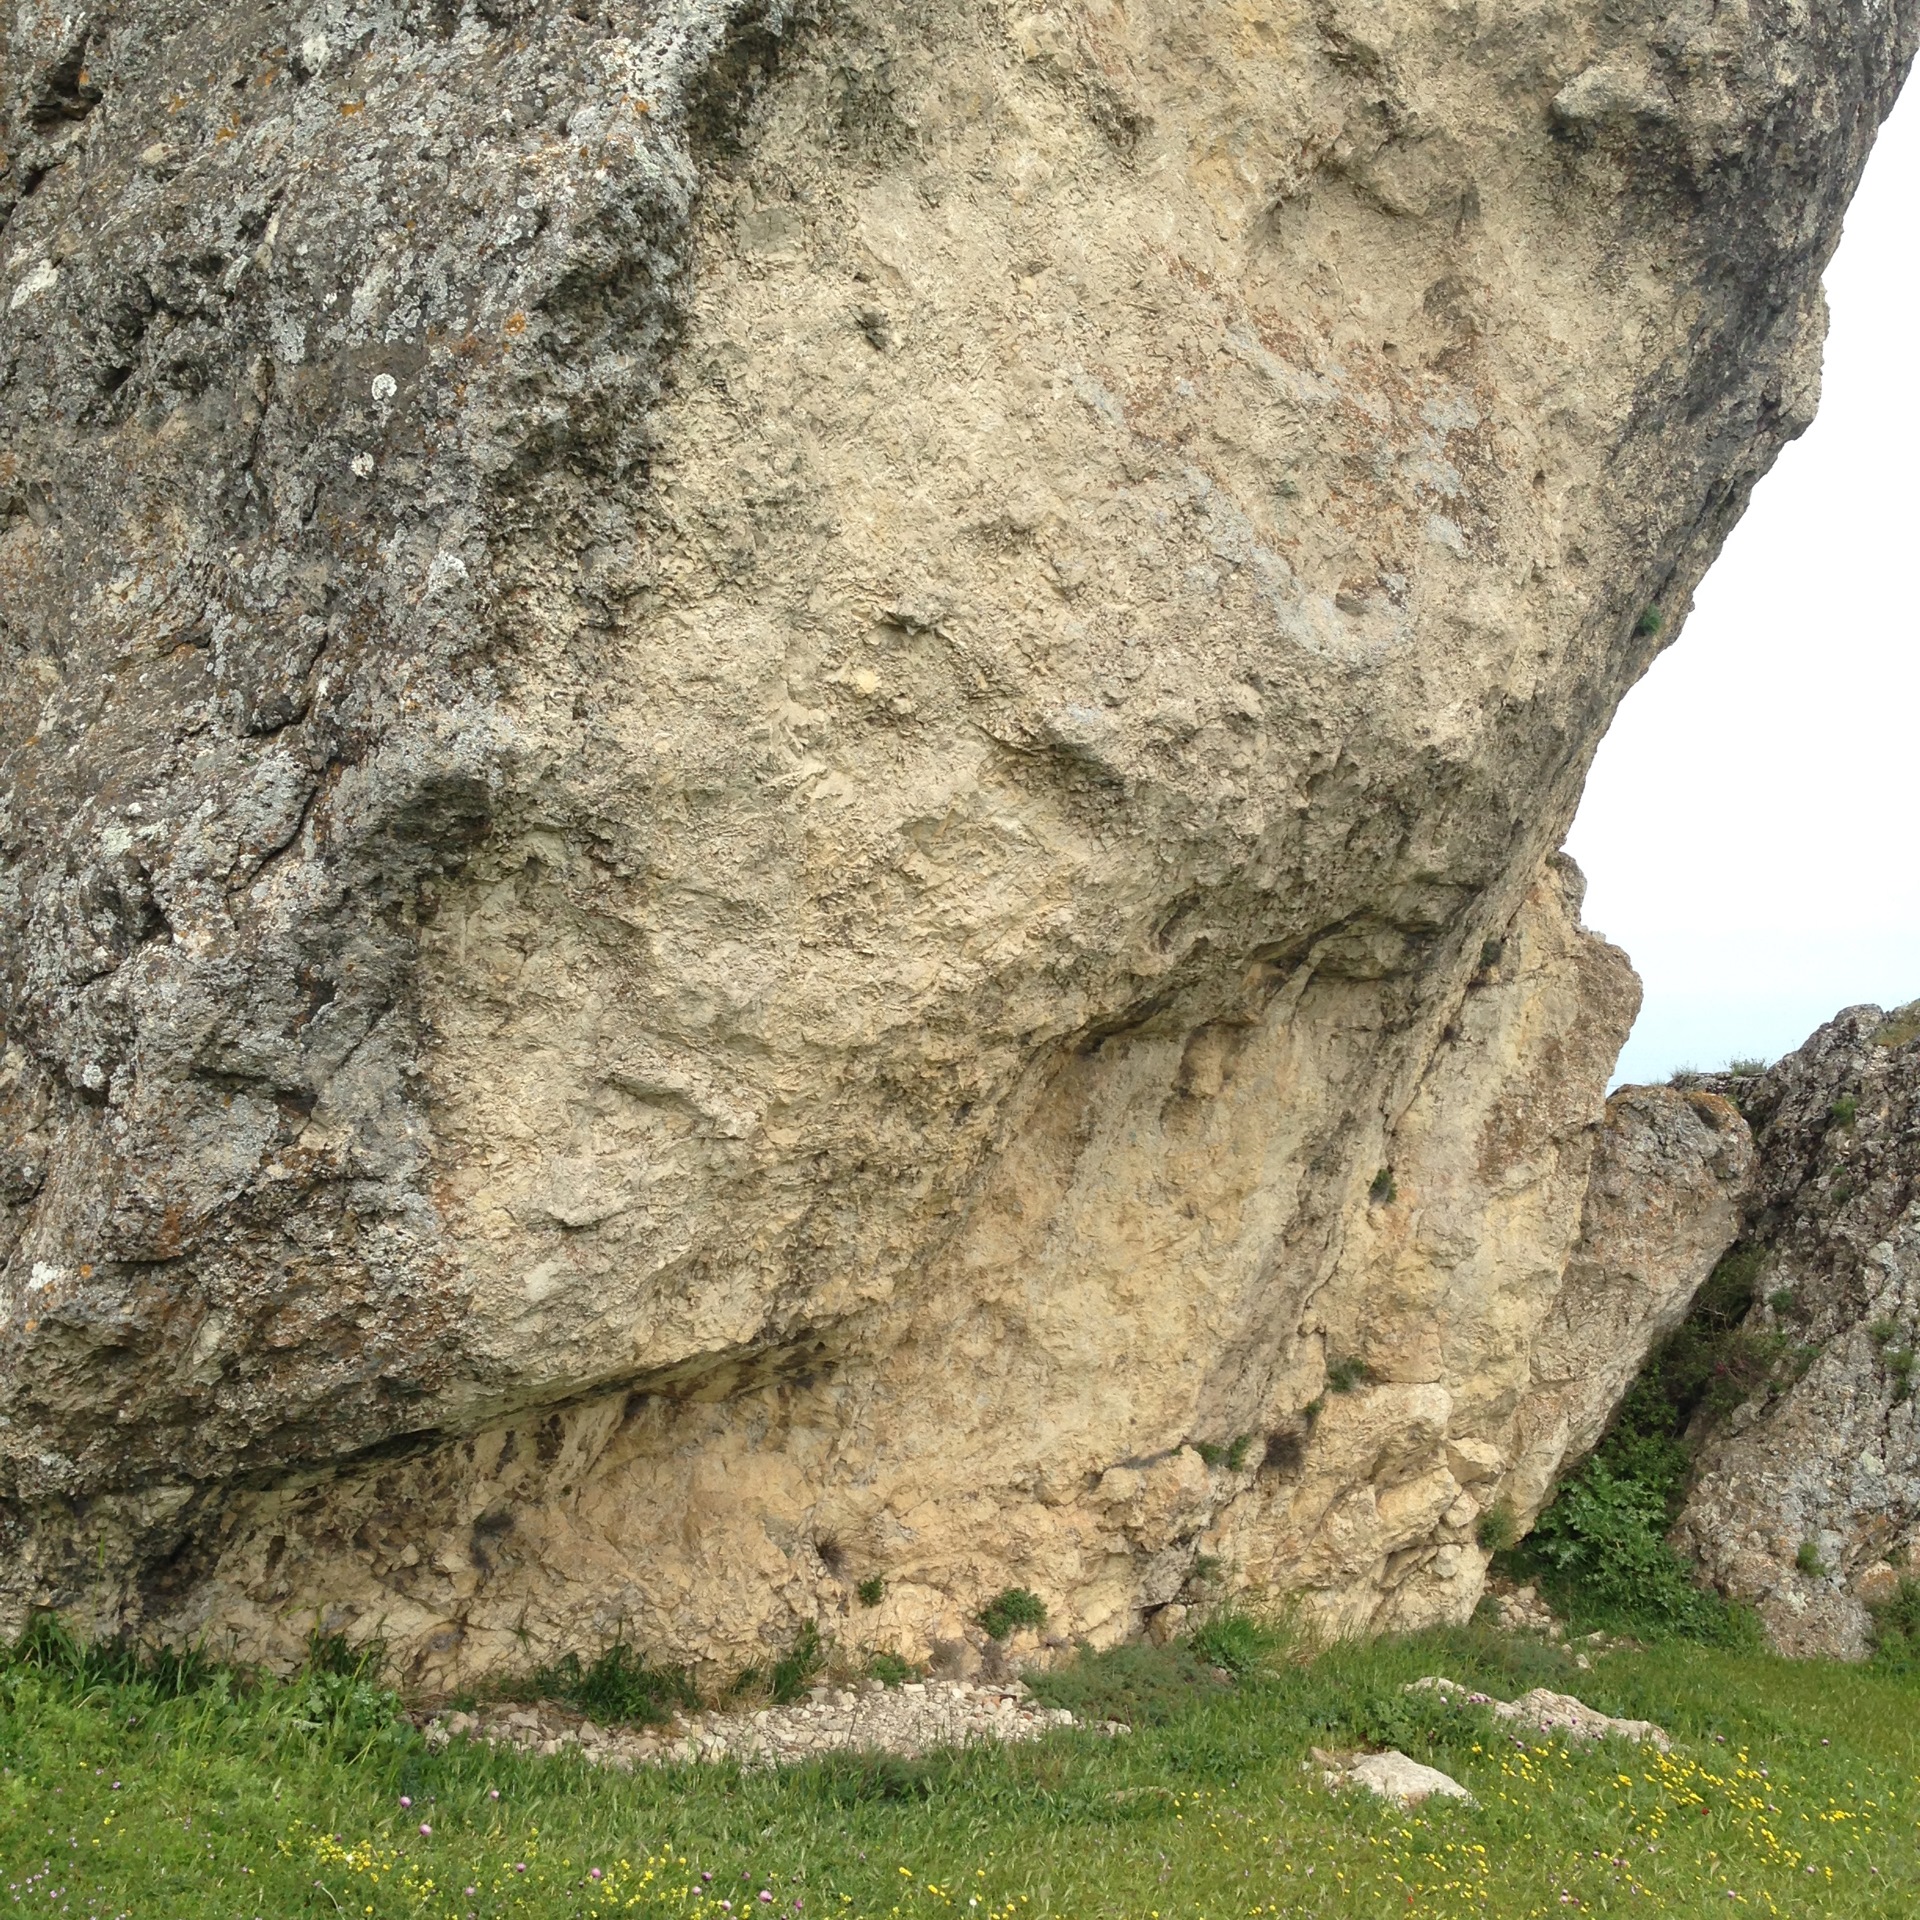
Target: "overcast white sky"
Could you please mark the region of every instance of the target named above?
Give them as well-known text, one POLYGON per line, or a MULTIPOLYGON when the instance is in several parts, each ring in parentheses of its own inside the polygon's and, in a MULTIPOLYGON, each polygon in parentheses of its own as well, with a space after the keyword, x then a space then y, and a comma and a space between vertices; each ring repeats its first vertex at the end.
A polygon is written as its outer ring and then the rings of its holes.
POLYGON ((1702 588, 1683 634, 1627 699, 1600 752, 1567 847, 1590 878, 1585 920, 1629 951, 1645 983, 1645 1006, 1620 1064, 1621 1081, 1662 1080, 1678 1066, 1717 1067, 1736 1057, 1778 1058, 1840 1008, 1868 1000, 1891 1007, 1920 997, 1920 409, 1920 82, 1915 82, 1883 130, 1826 281, 1832 313, 1822 403, 1815 426, 1780 457, 1702 588))

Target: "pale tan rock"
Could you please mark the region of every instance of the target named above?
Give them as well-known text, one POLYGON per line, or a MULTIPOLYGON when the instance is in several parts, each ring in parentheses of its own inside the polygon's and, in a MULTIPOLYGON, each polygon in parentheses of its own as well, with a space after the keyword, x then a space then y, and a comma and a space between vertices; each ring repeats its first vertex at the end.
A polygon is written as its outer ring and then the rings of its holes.
MULTIPOLYGON (((1466 1617, 1483 1574, 1462 1501, 1528 1504, 1605 1409, 1565 1368, 1603 1340, 1570 1274, 1593 1159, 1640 1124, 1599 1118, 1635 994, 1625 959, 1581 930, 1558 847, 1607 719, 1668 637, 1754 481, 1814 407, 1826 252, 1912 40, 1911 8, 1625 24, 1599 4, 1519 9, 1491 33, 1428 6, 880 7, 856 0, 795 37, 751 104, 724 94, 787 23, 778 9, 717 60, 729 6, 677 0, 639 19, 538 9, 490 48, 515 105, 553 106, 536 63, 565 56, 570 119, 625 146, 502 128, 492 68, 383 10, 356 52, 381 79, 350 135, 356 191, 316 207, 320 134, 292 93, 179 193, 240 220, 285 144, 312 151, 298 208, 361 277, 336 315, 289 247, 257 242, 273 323, 236 308, 205 421, 267 420, 231 457, 243 508, 191 491, 213 456, 148 431, 149 367, 101 435, 72 289, 117 286, 98 248, 0 321, 28 490, 6 494, 0 582, 57 675, 0 675, 5 963, 0 1607, 56 1600, 114 1623, 291 1657, 318 1611, 434 1683, 622 1633, 657 1657, 737 1668, 816 1618, 846 1644, 986 1660, 975 1615, 1008 1585, 1040 1593, 1054 1642, 1131 1634, 1212 1555, 1228 1590, 1292 1590, 1335 1631, 1466 1617), (389 186, 421 143, 395 93, 465 116, 430 206, 500 198, 492 251, 389 247, 389 186), (352 376, 355 411, 316 439, 287 407, 352 376), (387 351, 424 397, 366 384, 354 356, 387 351), (232 600, 205 611, 206 555, 227 555, 232 600), (351 527, 313 579, 288 557, 351 527)), ((1686 1293, 1734 1172, 1678 1110, 1647 1131, 1673 1203, 1631 1255, 1581 1254, 1622 1355, 1686 1293)), ((129 39, 88 194, 175 82, 129 39)), ((79 193, 69 170, 20 203, 23 247, 79 193)))

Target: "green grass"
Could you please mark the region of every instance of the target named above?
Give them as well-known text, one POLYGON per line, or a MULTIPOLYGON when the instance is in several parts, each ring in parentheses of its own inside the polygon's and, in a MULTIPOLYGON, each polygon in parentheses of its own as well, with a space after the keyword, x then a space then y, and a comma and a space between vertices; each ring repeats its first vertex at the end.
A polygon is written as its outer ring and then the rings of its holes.
POLYGON ((282 1684, 206 1669, 145 1675, 127 1661, 71 1659, 44 1648, 0 1665, 0 1891, 10 1912, 189 1920, 651 1914, 730 1920, 742 1914, 1024 1920, 1071 1915, 1248 1920, 1284 1915, 1774 1914, 1876 1920, 1920 1912, 1920 1680, 1897 1662, 1847 1668, 1676 1644, 1601 1654, 1587 1673, 1546 1644, 1465 1630, 1335 1649, 1308 1663, 1269 1662, 1228 1686, 1183 1648, 1090 1657, 1043 1689, 1153 1693, 1161 1705, 1125 1740, 1066 1734, 1029 1747, 901 1761, 847 1758, 793 1771, 744 1775, 727 1766, 620 1775, 463 1744, 432 1754, 366 1675, 314 1672, 282 1684), (1613 1712, 1657 1718, 1677 1737, 1670 1760, 1629 1748, 1521 1750, 1481 1716, 1399 1688, 1433 1671, 1504 1694, 1552 1684, 1613 1712), (1405 1814, 1322 1790, 1308 1747, 1391 1743, 1456 1775, 1481 1804, 1405 1814))

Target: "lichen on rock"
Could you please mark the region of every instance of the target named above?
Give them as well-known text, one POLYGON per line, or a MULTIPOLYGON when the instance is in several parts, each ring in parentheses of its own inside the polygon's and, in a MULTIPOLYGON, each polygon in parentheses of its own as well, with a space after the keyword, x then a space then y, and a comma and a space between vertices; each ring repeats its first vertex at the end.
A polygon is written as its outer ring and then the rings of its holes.
POLYGON ((1817 388, 1821 266, 1915 38, 1912 8, 1722 9, 845 5, 802 17, 719 1, 283 7, 18 12, 5 38, 0 304, 0 1613, 44 1603, 281 1656, 319 1610, 439 1679, 622 1630, 676 1660, 737 1665, 811 1620, 962 1668, 988 1657, 974 1615, 1008 1586, 1041 1594, 1053 1636, 1114 1640, 1206 1582, 1297 1586, 1343 1628, 1463 1616, 1480 1590, 1479 1510, 1534 1502, 1710 1261, 1743 1172, 1739 1118, 1673 1095, 1600 1102, 1635 993, 1625 960, 1582 931, 1560 844, 1594 745, 1817 388), (1629 1162, 1654 1182, 1645 1206, 1608 1183, 1629 1162))

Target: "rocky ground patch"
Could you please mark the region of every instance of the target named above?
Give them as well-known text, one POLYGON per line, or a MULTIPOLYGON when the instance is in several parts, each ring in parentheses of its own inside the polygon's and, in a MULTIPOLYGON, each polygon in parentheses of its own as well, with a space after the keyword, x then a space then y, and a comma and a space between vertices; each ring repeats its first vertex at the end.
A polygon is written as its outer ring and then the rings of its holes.
MULTIPOLYGON (((428 1747, 439 1751, 460 1737, 548 1757, 572 1750, 594 1764, 629 1771, 636 1766, 733 1761, 753 1768, 791 1764, 843 1752, 877 1752, 915 1760, 934 1748, 1026 1742, 1081 1723, 1072 1712, 1039 1704, 1021 1683, 987 1684, 941 1680, 915 1681, 892 1687, 869 1679, 852 1685, 814 1687, 805 1702, 734 1712, 675 1713, 663 1727, 608 1728, 550 1703, 436 1711, 421 1722, 428 1747)), ((1110 1720, 1097 1729, 1111 1735, 1130 1731, 1110 1720)))

